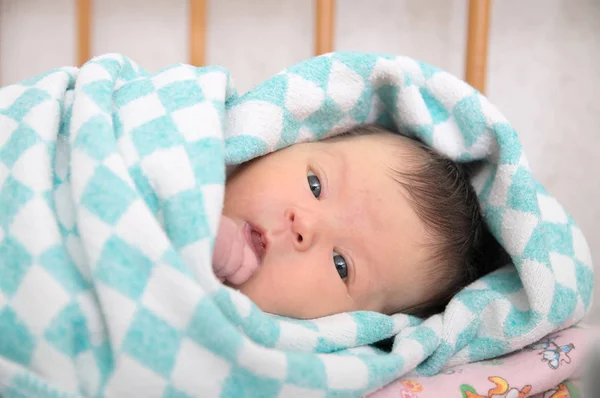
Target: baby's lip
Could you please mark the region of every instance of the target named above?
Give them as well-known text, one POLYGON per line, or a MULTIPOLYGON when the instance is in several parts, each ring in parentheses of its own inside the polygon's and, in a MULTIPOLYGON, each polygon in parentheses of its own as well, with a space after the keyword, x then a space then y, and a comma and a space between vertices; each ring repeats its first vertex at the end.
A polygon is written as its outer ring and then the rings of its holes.
POLYGON ((258 226, 246 222, 244 226, 245 239, 248 244, 254 252, 257 258, 259 263, 261 263, 268 248, 269 244, 264 230, 258 226))

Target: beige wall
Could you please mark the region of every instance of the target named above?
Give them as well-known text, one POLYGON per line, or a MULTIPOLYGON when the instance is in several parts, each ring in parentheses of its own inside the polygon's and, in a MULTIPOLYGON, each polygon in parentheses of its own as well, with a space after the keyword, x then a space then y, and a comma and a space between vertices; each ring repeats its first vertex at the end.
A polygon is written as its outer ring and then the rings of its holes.
MULTIPOLYGON (((600 80, 597 73, 600 65, 600 0, 493 0, 488 96, 511 121, 520 133, 533 170, 551 193, 555 194, 580 224, 590 243, 596 262, 600 262, 600 171, 597 154, 600 149, 600 80)), ((243 92, 286 66, 312 55, 312 0, 211 0, 209 16, 208 62, 225 66, 231 71, 239 90, 243 92)), ((338 0, 337 49, 378 51, 408 55, 436 65, 461 76, 464 66, 464 56, 466 0, 338 0)), ((93 53, 122 52, 152 71, 171 63, 187 61, 187 0, 94 0, 93 53)), ((0 0, 0 82, 7 84, 55 67, 74 63, 74 0, 0 0)), ((600 319, 600 293, 596 298, 595 318, 600 319)))

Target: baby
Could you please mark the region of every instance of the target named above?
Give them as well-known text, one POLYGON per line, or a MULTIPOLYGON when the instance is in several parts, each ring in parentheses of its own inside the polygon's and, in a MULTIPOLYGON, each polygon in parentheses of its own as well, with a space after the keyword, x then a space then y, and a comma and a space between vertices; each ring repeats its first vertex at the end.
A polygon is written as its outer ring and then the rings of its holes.
POLYGON ((368 310, 388 314, 402 312, 424 317, 442 311, 451 297, 463 287, 495 268, 491 261, 482 261, 483 256, 495 242, 484 226, 476 195, 465 173, 456 164, 418 142, 375 126, 363 126, 343 135, 323 141, 295 145, 254 160, 241 167, 227 180, 223 213, 213 256, 213 267, 217 277, 246 294, 265 312, 296 318, 308 319, 349 311, 368 310))

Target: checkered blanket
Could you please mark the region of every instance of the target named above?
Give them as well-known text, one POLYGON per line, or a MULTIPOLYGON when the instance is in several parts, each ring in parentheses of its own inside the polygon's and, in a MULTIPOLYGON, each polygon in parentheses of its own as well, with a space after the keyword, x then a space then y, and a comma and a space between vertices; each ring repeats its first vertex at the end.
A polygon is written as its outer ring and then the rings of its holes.
POLYGON ((177 65, 150 75, 124 56, 108 55, 93 59, 81 68, 62 68, 0 90, 0 394, 7 397, 108 396, 170 397, 213 396, 355 396, 367 393, 411 371, 424 376, 437 373, 443 366, 476 361, 511 352, 578 321, 591 304, 592 272, 589 250, 581 232, 561 206, 532 176, 515 130, 487 99, 463 82, 442 71, 411 59, 380 54, 336 53, 305 61, 280 73, 239 98, 225 69, 177 65), (400 314, 391 316, 367 312, 345 313, 307 322, 264 314, 245 296, 220 284, 211 270, 211 250, 222 206, 226 162, 233 165, 297 142, 316 140, 359 124, 375 122, 417 138, 457 161, 482 160, 485 165, 473 180, 491 230, 515 262, 461 291, 443 313, 424 320, 400 314), (392 353, 381 352, 369 344, 394 336, 392 353))

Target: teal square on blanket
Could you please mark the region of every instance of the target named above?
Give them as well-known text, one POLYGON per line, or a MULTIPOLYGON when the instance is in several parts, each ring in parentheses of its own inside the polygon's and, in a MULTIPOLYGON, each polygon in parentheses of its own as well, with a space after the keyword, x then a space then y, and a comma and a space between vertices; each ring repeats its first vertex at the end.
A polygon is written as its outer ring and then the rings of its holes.
POLYGON ((570 288, 566 287, 559 283, 555 284, 552 302, 548 316, 548 320, 554 325, 558 326, 564 322, 574 311, 577 303, 577 294, 570 288))
POLYGON ((154 86, 151 80, 147 79, 139 79, 141 80, 132 81, 127 83, 118 89, 113 93, 113 97, 115 104, 119 108, 133 101, 138 99, 142 99, 146 96, 156 91, 154 86))
POLYGON ((131 133, 132 139, 140 157, 146 156, 157 150, 169 148, 183 144, 183 139, 171 117, 167 115, 158 117, 132 130, 131 133))
POLYGON ((166 232, 175 247, 180 248, 204 238, 210 237, 210 230, 204 206, 203 196, 201 190, 189 190, 178 194, 170 198, 164 202, 163 211, 166 232))
POLYGON ((74 143, 74 147, 80 149, 97 160, 100 161, 117 150, 114 140, 113 129, 111 123, 106 116, 100 115, 92 117, 81 126, 78 131, 74 143))
POLYGON ((111 225, 116 225, 121 216, 125 213, 129 206, 136 198, 136 194, 131 187, 112 171, 103 166, 98 166, 94 174, 86 186, 81 202, 89 211, 103 221, 111 225))
POLYGON ((468 346, 469 347, 470 361, 478 361, 499 356, 510 351, 510 344, 506 341, 485 337, 481 338, 477 338, 471 342, 468 346))
POLYGON ((243 335, 239 333, 237 328, 220 312, 210 297, 205 297, 198 303, 193 316, 188 325, 186 333, 191 340, 203 347, 211 351, 215 354, 233 363, 237 361, 239 351, 244 343, 243 335))
POLYGON ((32 146, 41 140, 38 134, 25 123, 20 123, 18 127, 13 132, 3 146, 0 146, 0 159, 7 167, 12 167, 17 160, 32 146))
POLYGON ((184 392, 174 388, 172 386, 168 386, 166 390, 164 392, 162 396, 162 398, 191 398, 193 397, 185 393, 184 392))
POLYGON ((46 91, 34 87, 27 90, 21 95, 6 109, 0 111, 3 114, 17 121, 21 121, 34 107, 52 98, 46 91))
POLYGON ((88 288, 89 284, 83 277, 78 268, 72 260, 65 247, 61 243, 61 245, 53 247, 47 250, 39 257, 38 262, 67 290, 71 293, 78 293, 88 288))
POLYGON ((186 80, 184 81, 178 81, 171 83, 166 86, 159 89, 158 92, 158 96, 165 108, 170 112, 180 109, 192 106, 205 100, 204 95, 201 88, 196 80, 186 80))
POLYGON ((32 355, 36 345, 36 339, 30 332, 27 327, 14 311, 7 305, 0 313, 0 340, 0 356, 23 366, 28 366, 31 360, 32 355))
POLYGON ((325 364, 317 356, 306 353, 298 352, 288 352, 286 355, 286 359, 288 370, 285 382, 293 384, 302 387, 327 388, 327 381, 325 364))
POLYGON ((232 397, 247 398, 258 396, 268 398, 272 397, 277 398, 282 387, 282 382, 269 378, 260 376, 250 370, 238 366, 233 368, 227 380, 225 380, 221 396, 226 397, 232 397))
POLYGON ((165 377, 168 377, 174 365, 180 345, 180 339, 179 332, 164 320, 158 317, 145 308, 141 307, 136 313, 132 323, 129 328, 122 347, 122 351, 130 355, 146 367, 165 377))
POLYGON ((133 299, 139 298, 143 292, 145 288, 153 267, 153 262, 137 249, 114 235, 105 243, 95 271, 95 277, 106 284, 133 299))
POLYGON ((216 138, 205 138, 192 143, 187 143, 185 146, 187 152, 193 169, 197 185, 212 184, 223 184, 225 181, 225 165, 223 160, 224 152, 224 146, 221 140, 216 138))
POLYGON ((0 290, 6 295, 11 296, 16 292, 19 287, 21 282, 31 266, 33 259, 29 252, 16 239, 9 237, 5 237, 0 243, 0 290))
POLYGON ((51 324, 45 331, 44 336, 48 342, 61 352, 73 358, 91 347, 89 330, 87 326, 87 320, 77 303, 73 302, 67 306, 53 319, 51 324))

